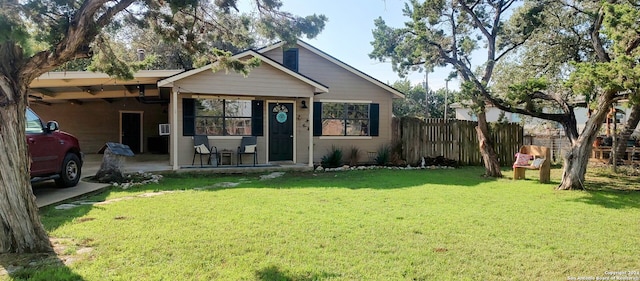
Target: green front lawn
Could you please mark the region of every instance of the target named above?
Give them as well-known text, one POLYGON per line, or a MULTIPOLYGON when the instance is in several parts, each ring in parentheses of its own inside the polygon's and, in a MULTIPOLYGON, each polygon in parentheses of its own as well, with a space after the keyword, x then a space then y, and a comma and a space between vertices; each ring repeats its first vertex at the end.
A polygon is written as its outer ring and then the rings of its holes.
POLYGON ((540 184, 534 180, 512 181, 510 171, 505 171, 505 179, 494 180, 481 177, 483 169, 471 167, 452 170, 418 170, 408 171, 386 170, 290 174, 274 179, 259 181, 259 175, 229 176, 204 176, 182 175, 166 178, 159 184, 109 192, 90 199, 98 201, 111 200, 106 204, 80 207, 66 211, 49 208, 42 211, 43 222, 53 238, 65 239, 67 255, 76 261, 67 266, 23 271, 12 277, 51 280, 46 277, 92 280, 566 280, 571 277, 592 277, 609 276, 604 272, 640 270, 640 192, 602 191, 554 191, 555 184, 540 184), (234 187, 213 187, 220 182, 241 183, 234 187), (154 191, 170 191, 152 196, 142 194, 154 191))

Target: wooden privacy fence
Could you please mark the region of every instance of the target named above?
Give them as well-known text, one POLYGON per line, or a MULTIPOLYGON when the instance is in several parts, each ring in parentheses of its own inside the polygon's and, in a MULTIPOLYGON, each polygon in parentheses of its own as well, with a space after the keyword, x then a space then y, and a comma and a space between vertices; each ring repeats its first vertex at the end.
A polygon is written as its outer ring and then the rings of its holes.
MULTIPOLYGON (((401 157, 412 165, 419 162, 422 157, 434 157, 441 156, 458 161, 462 165, 482 165, 482 159, 479 148, 476 130, 477 122, 451 119, 438 119, 432 118, 424 120, 409 117, 393 118, 393 143, 400 143, 402 148, 401 157)), ((498 123, 490 123, 491 135, 498 158, 502 167, 513 164, 515 154, 523 143, 523 128, 519 124, 511 123, 504 124, 498 123)))

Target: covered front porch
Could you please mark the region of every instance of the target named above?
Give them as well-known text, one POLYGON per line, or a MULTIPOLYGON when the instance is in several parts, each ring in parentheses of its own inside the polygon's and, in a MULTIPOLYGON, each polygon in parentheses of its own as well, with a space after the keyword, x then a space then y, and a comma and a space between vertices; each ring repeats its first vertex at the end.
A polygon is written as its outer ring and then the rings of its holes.
POLYGON ((200 166, 200 160, 194 160, 195 153, 195 136, 206 136, 209 141, 205 145, 214 151, 219 162, 210 161, 209 166, 217 166, 221 169, 249 168, 253 163, 253 159, 239 158, 236 152, 245 148, 241 146, 242 138, 251 137, 257 141, 254 147, 257 158, 257 167, 266 169, 284 165, 313 167, 314 151, 313 119, 314 113, 314 99, 316 95, 328 92, 328 87, 283 66, 253 51, 246 51, 235 58, 259 57, 263 63, 247 76, 233 72, 211 72, 211 65, 185 72, 158 82, 158 88, 169 88, 171 92, 170 105, 171 142, 170 149, 172 170, 200 166))

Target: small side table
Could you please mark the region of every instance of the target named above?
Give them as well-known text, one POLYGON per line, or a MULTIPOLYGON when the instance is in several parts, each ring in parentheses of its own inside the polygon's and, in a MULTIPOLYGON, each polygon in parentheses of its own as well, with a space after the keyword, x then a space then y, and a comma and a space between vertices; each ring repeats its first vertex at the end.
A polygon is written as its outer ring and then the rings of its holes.
POLYGON ((235 153, 231 150, 222 150, 218 153, 220 153, 220 165, 232 165, 233 153, 235 153), (225 161, 228 160, 228 162, 225 161))

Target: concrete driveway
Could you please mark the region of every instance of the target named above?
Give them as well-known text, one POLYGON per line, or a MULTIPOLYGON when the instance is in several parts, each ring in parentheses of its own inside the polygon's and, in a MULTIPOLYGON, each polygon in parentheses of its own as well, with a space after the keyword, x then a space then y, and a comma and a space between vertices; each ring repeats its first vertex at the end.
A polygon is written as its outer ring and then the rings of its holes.
MULTIPOLYGON (((99 169, 102 162, 102 154, 87 154, 85 158, 82 170, 82 179, 77 186, 69 188, 57 188, 53 180, 41 182, 33 184, 33 192, 36 197, 37 206, 42 207, 50 205, 70 199, 82 196, 90 193, 97 192, 109 186, 108 184, 86 182, 84 178, 95 175, 99 169)), ((131 173, 140 171, 147 172, 172 170, 169 164, 169 155, 141 154, 126 159, 125 168, 125 173, 131 173)))

